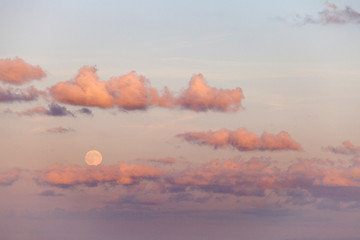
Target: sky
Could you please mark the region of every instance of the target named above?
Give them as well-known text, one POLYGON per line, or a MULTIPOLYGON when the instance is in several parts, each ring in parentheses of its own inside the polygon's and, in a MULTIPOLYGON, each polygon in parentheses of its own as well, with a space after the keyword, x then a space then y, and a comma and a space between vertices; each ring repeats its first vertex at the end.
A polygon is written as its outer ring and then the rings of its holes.
POLYGON ((0 235, 3 240, 90 240, 94 239, 117 240, 244 239, 253 240, 359 240, 360 202, 360 69, 360 2, 355 0, 225 1, 109 1, 40 1, 1 0, 0 5, 0 154, 0 235), (99 165, 87 164, 99 159, 85 160, 86 153, 95 149, 103 156, 99 165))

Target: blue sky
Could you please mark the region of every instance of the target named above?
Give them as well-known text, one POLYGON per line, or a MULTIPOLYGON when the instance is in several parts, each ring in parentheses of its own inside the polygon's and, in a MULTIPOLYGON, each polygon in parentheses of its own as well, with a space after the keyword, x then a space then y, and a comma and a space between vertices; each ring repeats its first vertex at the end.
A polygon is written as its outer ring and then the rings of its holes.
POLYGON ((354 239, 358 237, 360 178, 359 174, 360 134, 359 124, 360 2, 347 0, 339 1, 175 1, 19 1, 0 1, 0 133, 0 150, 3 160, 0 169, 0 234, 5 240, 32 239, 122 239, 126 240, 161 239, 335 240, 354 239), (121 84, 126 79, 135 84, 145 83, 149 100, 143 109, 119 101, 123 93, 129 102, 136 92, 127 93, 121 84), (15 65, 23 60, 29 70, 39 66, 46 76, 15 79, 4 77, 6 63, 15 65), (84 159, 86 152, 93 149, 100 151, 104 159, 100 166, 86 166, 84 159), (30 86, 34 86, 36 100, 3 100, 25 93, 30 86), (162 96, 165 85, 170 92, 162 106, 149 92, 154 91, 162 96), (91 86, 97 94, 81 99, 80 87, 91 86), (102 96, 115 98, 109 106, 104 107, 98 101, 102 96), (196 100, 207 105, 202 110, 196 109, 196 100), (234 94, 239 94, 240 88, 244 98, 233 100, 234 94), (282 131, 288 133, 281 141, 279 135, 282 131), (245 128, 249 136, 236 131, 245 128), (195 78, 206 85, 195 85, 195 78), (301 148, 290 147, 295 141, 301 148), (233 113, 226 110, 237 105, 233 113), (81 85, 80 74, 86 75, 81 85))

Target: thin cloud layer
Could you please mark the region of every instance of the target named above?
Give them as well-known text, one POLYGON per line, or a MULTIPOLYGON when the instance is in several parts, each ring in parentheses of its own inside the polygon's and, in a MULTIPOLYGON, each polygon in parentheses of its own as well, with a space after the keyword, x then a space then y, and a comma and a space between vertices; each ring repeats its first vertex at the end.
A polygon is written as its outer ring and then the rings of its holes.
POLYGON ((235 148, 240 151, 262 151, 269 150, 273 151, 278 150, 295 150, 297 151, 302 150, 300 144, 294 141, 287 132, 283 131, 276 135, 272 134, 264 133, 259 137, 253 133, 249 132, 245 129, 239 129, 235 131, 231 131, 227 129, 223 129, 218 131, 198 132, 189 132, 177 135, 177 137, 181 138, 186 141, 197 144, 202 145, 206 145, 214 147, 215 149, 220 148, 231 147, 235 148))
POLYGON ((188 89, 184 90, 178 97, 171 93, 166 86, 160 93, 157 89, 150 87, 150 81, 142 76, 137 76, 134 71, 124 76, 116 77, 112 77, 108 82, 100 81, 96 73, 97 69, 92 66, 85 66, 80 69, 78 74, 73 80, 65 82, 61 82, 50 88, 50 93, 54 99, 60 102, 68 104, 106 108, 116 107, 127 110, 144 110, 152 106, 171 108, 179 107, 196 111, 211 111, 233 112, 239 110, 241 106, 241 102, 244 97, 240 88, 232 90, 220 89, 213 88, 207 85, 201 75, 194 76, 191 80, 188 89))
POLYGON ((118 185, 130 185, 138 183, 145 179, 157 179, 162 176, 162 172, 152 167, 141 165, 137 165, 125 163, 118 163, 120 164, 109 166, 83 166, 73 165, 64 167, 59 165, 54 165, 45 169, 37 170, 35 179, 39 183, 44 183, 53 186, 64 188, 72 187, 80 185, 85 185, 93 188, 99 184, 106 184, 106 183, 118 185))
POLYGON ((64 194, 58 193, 57 193, 53 190, 46 190, 42 191, 36 194, 40 196, 51 197, 55 197, 64 196, 64 194))
POLYGON ((360 146, 357 147, 353 145, 350 141, 344 141, 342 146, 335 147, 331 146, 326 146, 328 147, 323 148, 324 150, 332 152, 336 154, 337 154, 356 155, 360 153, 360 146))
POLYGON ((317 24, 341 24, 352 23, 359 24, 360 22, 360 13, 351 8, 352 7, 347 6, 343 9, 340 9, 337 5, 333 4, 332 4, 327 1, 325 4, 326 7, 323 11, 319 12, 317 17, 310 16, 306 16, 304 19, 305 24, 306 23, 317 24))
POLYGON ((141 159, 136 159, 139 160, 149 161, 151 162, 158 163, 171 164, 176 163, 176 159, 174 158, 169 157, 165 158, 157 158, 141 159))
POLYGON ((8 58, 6 59, 0 59, 0 81, 4 83, 6 83, 18 85, 26 83, 35 80, 39 80, 45 77, 46 73, 38 66, 34 66, 30 64, 25 62, 23 59, 17 57, 13 59, 8 58))
POLYGON ((45 131, 48 133, 63 133, 72 132, 75 130, 71 128, 65 128, 60 126, 60 127, 51 128, 45 131))
POLYGON ((13 184, 15 182, 20 178, 20 175, 21 171, 17 169, 9 171, 2 173, 0 173, 0 186, 9 186, 13 184))
POLYGON ((45 92, 37 90, 35 87, 29 87, 26 89, 15 89, 10 87, 5 89, 0 87, 0 102, 7 102, 26 101, 32 101, 37 100, 39 96, 46 96, 45 92))

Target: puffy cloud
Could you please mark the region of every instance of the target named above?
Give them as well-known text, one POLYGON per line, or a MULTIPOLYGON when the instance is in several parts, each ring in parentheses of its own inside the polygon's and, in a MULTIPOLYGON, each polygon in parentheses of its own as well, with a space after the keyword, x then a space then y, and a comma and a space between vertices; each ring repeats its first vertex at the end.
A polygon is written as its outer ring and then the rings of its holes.
POLYGON ((85 66, 80 69, 78 74, 73 81, 61 82, 52 87, 50 90, 51 95, 58 101, 69 104, 87 106, 94 106, 103 108, 107 108, 116 105, 121 108, 129 110, 138 109, 145 109, 150 104, 151 100, 152 89, 148 87, 148 83, 144 77, 140 76, 135 76, 134 72, 118 78, 111 78, 108 82, 100 81, 96 73, 97 69, 92 66, 85 66))
POLYGON ((39 80, 45 77, 46 73, 38 66, 34 66, 30 64, 25 62, 23 59, 17 57, 13 59, 8 58, 6 59, 0 59, 0 81, 7 83, 19 85, 22 84, 29 82, 33 80, 39 80))
POLYGON ((0 102, 6 102, 25 101, 32 101, 38 99, 39 96, 45 96, 45 93, 42 91, 40 91, 33 87, 29 87, 29 88, 23 90, 21 89, 7 88, 5 89, 0 87, 0 102))
POLYGON ((72 80, 65 82, 61 82, 50 88, 50 94, 59 102, 76 105, 106 108, 115 107, 126 110, 144 110, 152 106, 171 108, 179 107, 196 111, 206 111, 210 110, 214 111, 233 112, 238 110, 241 106, 241 102, 244 97, 241 89, 237 88, 233 90, 222 89, 218 89, 208 86, 204 80, 202 75, 196 75, 191 80, 188 89, 185 89, 178 97, 171 93, 166 86, 160 93, 157 89, 150 87, 150 81, 142 76, 138 76, 133 72, 123 76, 117 77, 113 77, 108 81, 99 81, 96 68, 92 66, 84 66, 79 71, 78 75, 72 80))
POLYGON ((18 112, 16 112, 18 115, 23 116, 44 115, 53 116, 70 116, 75 117, 75 115, 65 107, 59 105, 55 103, 51 103, 48 107, 50 107, 47 109, 43 107, 37 107, 33 108, 18 112))
POLYGON ((352 7, 347 6, 343 9, 341 9, 337 6, 338 5, 332 4, 327 1, 325 4, 325 8, 323 11, 319 12, 317 17, 310 16, 306 16, 304 19, 305 23, 319 24, 339 24, 354 23, 359 24, 360 22, 360 13, 351 8, 352 7))
POLYGON ((47 168, 38 170, 35 178, 38 183, 44 183, 53 186, 65 188, 80 185, 85 185, 91 187, 106 183, 118 185, 130 185, 138 183, 145 179, 158 179, 163 173, 155 168, 141 165, 137 165, 125 163, 118 163, 120 164, 109 166, 83 166, 73 165, 64 167, 60 165, 54 165, 47 168))
POLYGON ((11 185, 20 178, 20 175, 21 171, 17 169, 16 169, 2 173, 0 173, 0 185, 4 186, 8 186, 11 185))
POLYGON ((75 130, 71 128, 65 128, 60 126, 60 127, 51 128, 47 130, 46 131, 46 132, 51 133, 61 133, 72 132, 75 130))
POLYGON ((341 154, 356 155, 360 153, 360 145, 359 147, 355 147, 350 141, 345 141, 341 144, 343 144, 343 146, 334 147, 332 146, 328 146, 322 149, 332 152, 337 154, 341 154))
POLYGON ((241 106, 241 101, 244 97, 241 88, 237 88, 233 90, 222 89, 218 89, 210 87, 206 83, 203 79, 203 76, 200 74, 193 77, 190 82, 189 86, 190 87, 183 92, 178 100, 178 104, 182 107, 197 111, 206 111, 210 110, 226 112, 234 112, 238 110, 241 106))
POLYGON ((231 131, 227 129, 223 129, 218 131, 198 132, 189 132, 177 135, 177 137, 184 139, 186 141, 194 143, 201 145, 208 145, 216 148, 233 147, 240 151, 250 151, 261 150, 259 151, 270 150, 272 151, 277 150, 301 150, 300 144, 296 142, 292 139, 288 133, 283 131, 276 135, 272 134, 264 133, 259 137, 245 129, 239 129, 235 131, 231 131))

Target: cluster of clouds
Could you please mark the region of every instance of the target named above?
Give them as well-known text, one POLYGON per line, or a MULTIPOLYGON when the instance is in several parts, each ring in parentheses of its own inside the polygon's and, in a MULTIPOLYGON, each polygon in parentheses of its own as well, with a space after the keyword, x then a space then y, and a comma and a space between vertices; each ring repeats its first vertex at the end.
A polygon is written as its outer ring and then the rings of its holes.
POLYGON ((92 66, 84 66, 79 71, 78 75, 73 80, 58 83, 50 89, 50 95, 59 102, 68 104, 86 106, 105 108, 117 107, 126 110, 143 110, 149 107, 154 106, 169 108, 176 108, 176 107, 198 111, 206 111, 211 110, 225 112, 234 112, 240 109, 242 100, 244 97, 241 89, 237 88, 232 90, 222 89, 217 89, 209 86, 204 80, 201 74, 193 76, 189 84, 189 87, 177 96, 171 93, 166 86, 161 92, 150 86, 150 81, 142 76, 138 76, 133 72, 123 76, 117 77, 113 77, 108 81, 100 81, 96 73, 97 69, 92 66))
MULTIPOLYGON (((84 66, 78 70, 77 76, 73 79, 63 82, 59 82, 45 91, 36 90, 33 86, 25 89, 15 89, 11 87, 5 88, 0 88, 0 102, 29 101, 33 101, 41 97, 60 103, 88 107, 111 108, 116 107, 123 110, 144 110, 151 107, 177 108, 198 111, 236 112, 242 107, 241 103, 244 98, 241 88, 229 89, 218 89, 208 85, 201 74, 196 75, 191 78, 188 88, 177 94, 172 93, 166 86, 161 92, 151 87, 150 81, 143 76, 139 76, 134 72, 122 76, 110 78, 108 81, 100 81, 98 76, 96 67, 92 66, 84 66)), ((14 59, 0 59, 0 82, 15 85, 21 85, 46 77, 45 72, 38 66, 34 66, 19 58, 14 59)), ((39 113, 55 116, 59 116, 50 114, 43 108, 24 110, 31 115, 39 113)))
POLYGON ((337 5, 330 3, 326 0, 324 10, 318 13, 318 16, 314 17, 315 16, 307 15, 307 16, 303 18, 304 23, 317 24, 344 24, 351 23, 360 24, 360 13, 348 6, 342 9, 337 6, 337 5))
MULTIPOLYGON (((245 197, 266 198, 269 191, 279 197, 285 197, 288 204, 303 205, 317 203, 319 208, 324 207, 327 199, 339 203, 331 206, 340 207, 340 202, 355 203, 360 202, 360 161, 358 157, 360 149, 347 140, 337 147, 327 146, 322 149, 337 154, 353 155, 353 158, 346 162, 318 159, 299 159, 284 169, 276 167, 272 161, 263 158, 215 160, 194 168, 190 167, 183 170, 174 170, 166 171, 158 167, 122 162, 109 166, 84 166, 72 165, 68 166, 54 165, 32 172, 34 181, 41 186, 64 189, 84 186, 95 187, 102 185, 120 185, 130 187, 146 182, 151 182, 157 186, 156 190, 158 194, 168 194, 170 201, 184 201, 207 202, 212 194, 245 197), (208 194, 203 197, 194 197, 195 190, 208 194)), ((187 88, 176 94, 165 87, 161 90, 153 88, 149 80, 135 72, 101 81, 94 66, 84 66, 79 69, 77 75, 71 80, 60 82, 43 91, 31 86, 24 88, 19 87, 45 78, 47 74, 41 67, 30 64, 17 57, 13 59, 0 59, 0 84, 0 103, 37 101, 40 97, 50 102, 48 107, 39 106, 21 111, 5 110, 20 116, 32 116, 39 115, 60 117, 65 116, 75 117, 77 113, 92 115, 91 107, 107 109, 116 108, 127 111, 147 109, 153 107, 184 109, 200 112, 213 111, 228 113, 240 111, 244 97, 242 88, 226 89, 216 88, 208 85, 201 73, 192 77, 187 88), (72 111, 58 104, 65 104, 83 107, 76 111, 72 111)), ((290 134, 284 131, 277 134, 263 133, 260 137, 244 128, 235 130, 223 129, 215 131, 187 132, 177 135, 177 137, 194 144, 205 145, 215 148, 233 148, 239 151, 274 151, 285 150, 302 151, 301 145, 291 138, 290 134)), ((325 9, 316 16, 307 16, 303 18, 305 23, 320 24, 331 24, 360 23, 360 13, 349 7, 341 8, 326 1, 325 9)), ((17 169, 0 174, 0 185, 9 186, 21 178, 21 171, 17 169)), ((160 163, 168 166, 178 162, 174 157, 139 159, 151 163, 160 163)), ((118 200, 124 204, 134 203, 151 205, 155 202, 136 199, 134 195, 118 200)), ((62 133, 74 131, 74 128, 56 127, 46 130, 50 133, 62 133)), ((41 196, 64 196, 51 189, 37 193, 41 196)))
MULTIPOLYGON (((165 170, 160 166, 156 167, 150 165, 138 164, 132 164, 124 162, 108 166, 85 166, 71 165, 67 166, 55 165, 32 171, 34 181, 40 186, 53 188, 42 192, 37 195, 46 196, 64 196, 55 192, 55 188, 62 189, 104 186, 119 185, 130 189, 145 184, 152 183, 151 193, 157 195, 160 202, 176 202, 183 201, 201 203, 206 202, 215 197, 232 196, 240 199, 253 198, 266 202, 269 194, 274 196, 286 206, 313 206, 319 208, 348 208, 355 207, 360 200, 360 160, 356 157, 348 160, 310 159, 299 158, 286 168, 277 167, 277 162, 267 158, 253 158, 247 160, 236 158, 225 160, 213 160, 197 167, 188 167, 182 170, 165 170), (336 204, 329 206, 325 204, 330 202, 336 204)), ((21 170, 14 170, 0 174, 0 185, 10 186, 20 178, 21 170)), ((177 160, 166 159, 154 159, 153 163, 164 162, 171 164, 176 164, 177 160)), ((152 202, 137 196, 137 202, 152 202)), ((122 204, 128 197, 124 196, 122 204)), ((160 203, 155 201, 154 205, 160 203)))
POLYGON ((331 146, 328 146, 323 148, 324 150, 332 152, 338 154, 355 155, 359 155, 360 153, 360 146, 357 147, 353 145, 350 141, 344 141, 342 144, 342 146, 335 147, 331 146))
MULTIPOLYGON (((0 59, 0 82, 6 85, 17 85, 17 86, 25 84, 35 80, 40 80, 46 77, 46 73, 42 70, 40 66, 34 66, 24 61, 23 59, 17 57, 13 59, 0 59)), ((31 86, 25 89, 15 88, 8 86, 4 87, 4 88, 0 86, 0 102, 30 101, 36 100, 41 96, 45 96, 47 92, 37 90, 35 87, 31 86)))

